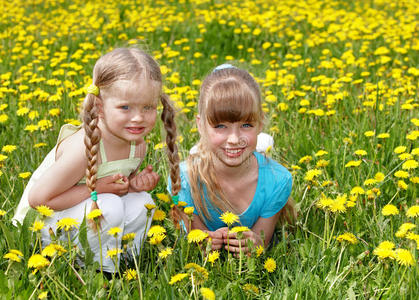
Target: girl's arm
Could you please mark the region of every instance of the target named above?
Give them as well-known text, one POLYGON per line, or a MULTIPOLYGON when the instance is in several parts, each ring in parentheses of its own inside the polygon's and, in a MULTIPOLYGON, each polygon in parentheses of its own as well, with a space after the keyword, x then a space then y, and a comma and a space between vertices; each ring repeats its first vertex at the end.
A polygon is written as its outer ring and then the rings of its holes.
MULTIPOLYGON (((85 155, 85 148, 83 140, 83 136, 77 133, 69 137, 61 143, 56 155, 56 160, 53 164, 37 181, 29 192, 28 202, 33 207, 41 205, 45 205, 55 210, 62 210, 74 206, 90 197, 89 190, 85 184, 77 185, 80 179, 84 177, 86 171, 87 161, 85 155)), ((128 180, 125 178, 124 184, 114 183, 123 175, 117 174, 117 175, 105 177, 97 181, 96 189, 98 193, 109 192, 117 194, 125 194, 128 190, 128 180)))

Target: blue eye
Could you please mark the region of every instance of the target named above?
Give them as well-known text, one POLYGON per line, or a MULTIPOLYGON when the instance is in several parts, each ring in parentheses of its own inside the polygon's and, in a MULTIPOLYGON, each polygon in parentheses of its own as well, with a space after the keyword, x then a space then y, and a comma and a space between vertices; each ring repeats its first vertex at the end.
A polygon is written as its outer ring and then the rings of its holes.
POLYGON ((226 126, 222 124, 218 124, 213 127, 215 128, 226 128, 226 126))
POLYGON ((252 128, 253 126, 253 125, 249 123, 246 123, 242 125, 242 127, 247 128, 252 128))
POLYGON ((123 110, 128 110, 129 108, 129 106, 127 105, 123 105, 119 107, 123 110))

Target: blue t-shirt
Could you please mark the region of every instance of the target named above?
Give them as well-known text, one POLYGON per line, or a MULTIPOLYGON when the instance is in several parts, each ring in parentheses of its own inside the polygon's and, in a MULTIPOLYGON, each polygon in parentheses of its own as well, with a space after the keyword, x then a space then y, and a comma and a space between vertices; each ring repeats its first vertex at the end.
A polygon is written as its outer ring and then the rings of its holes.
MULTIPOLYGON (((257 185, 254 197, 250 205, 244 212, 239 215, 240 223, 235 225, 240 225, 252 228, 259 218, 270 218, 282 209, 286 203, 290 195, 292 186, 292 177, 289 171, 284 167, 275 161, 257 152, 254 152, 259 168, 257 185)), ((187 162, 182 162, 180 165, 181 187, 179 194, 179 201, 187 202, 187 206, 191 206, 195 208, 195 214, 198 214, 192 198, 188 175, 187 162)), ((207 219, 203 214, 201 217, 209 231, 214 231, 227 225, 220 220, 221 213, 210 203, 206 200, 208 211, 213 219, 207 219)), ((171 191, 171 183, 169 178, 168 190, 171 191)), ((204 186, 204 194, 206 194, 204 186)))

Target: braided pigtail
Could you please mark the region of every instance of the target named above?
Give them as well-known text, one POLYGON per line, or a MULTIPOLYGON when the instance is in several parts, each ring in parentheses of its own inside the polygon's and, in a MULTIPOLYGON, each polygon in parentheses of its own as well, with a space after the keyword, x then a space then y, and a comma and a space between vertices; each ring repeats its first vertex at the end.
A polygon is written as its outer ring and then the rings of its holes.
MULTIPOLYGON (((178 203, 177 196, 181 188, 181 181, 180 176, 178 148, 176 144, 176 139, 177 135, 176 130, 176 125, 174 120, 175 116, 175 111, 171 103, 169 97, 165 94, 161 94, 161 101, 163 105, 163 111, 161 116, 165 129, 167 133, 166 138, 167 149, 168 149, 167 153, 169 161, 170 169, 171 188, 171 192, 173 199, 174 204, 170 212, 171 217, 177 229, 179 229, 179 221, 182 219, 187 220, 185 215, 178 209, 177 205, 178 203)), ((185 224, 189 224, 186 221, 185 224)))
MULTIPOLYGON (((96 186, 98 166, 98 160, 99 144, 101 136, 100 130, 98 127, 98 114, 96 102, 98 97, 92 93, 88 93, 86 97, 83 116, 83 125, 85 132, 85 136, 84 141, 86 148, 87 165, 86 174, 86 185, 91 193, 93 202, 90 210, 98 209, 97 201, 97 196, 95 192, 96 186)), ((93 220, 89 220, 89 223, 94 230, 97 230, 96 225, 93 220)))

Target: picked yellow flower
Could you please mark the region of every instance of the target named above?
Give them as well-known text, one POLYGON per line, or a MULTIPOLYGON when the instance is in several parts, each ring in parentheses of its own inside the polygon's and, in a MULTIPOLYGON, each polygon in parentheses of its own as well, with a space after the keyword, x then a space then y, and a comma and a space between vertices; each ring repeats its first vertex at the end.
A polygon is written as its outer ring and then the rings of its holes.
POLYGON ((227 211, 228 212, 224 212, 220 217, 220 218, 225 224, 230 225, 239 221, 239 217, 236 215, 232 213, 227 211))
POLYGON ((197 229, 192 229, 188 234, 187 238, 189 243, 195 242, 196 243, 202 242, 204 239, 208 237, 208 233, 201 231, 203 230, 197 229))

